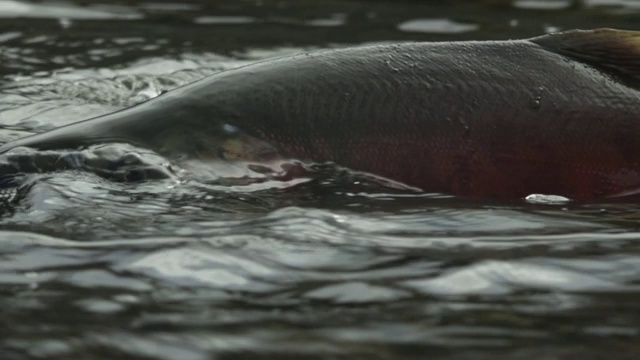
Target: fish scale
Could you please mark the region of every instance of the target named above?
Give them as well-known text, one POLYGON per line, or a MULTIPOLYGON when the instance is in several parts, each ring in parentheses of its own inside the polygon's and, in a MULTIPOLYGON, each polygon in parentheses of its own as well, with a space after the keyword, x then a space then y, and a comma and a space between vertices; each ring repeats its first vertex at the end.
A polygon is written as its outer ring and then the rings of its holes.
POLYGON ((640 187, 637 156, 640 152, 640 94, 636 85, 640 78, 640 32, 598 29, 552 34, 526 40, 471 42, 408 43, 325 50, 263 61, 213 75, 124 110, 12 142, 0 148, 0 153, 22 145, 44 150, 76 148, 102 142, 125 142, 153 150, 169 158, 205 158, 216 155, 230 135, 222 131, 226 123, 238 128, 238 133, 261 140, 241 147, 244 160, 264 162, 264 141, 277 149, 281 157, 315 163, 329 162, 386 178, 428 191, 475 197, 521 198, 533 193, 553 194, 578 199, 589 199, 637 191, 640 187))

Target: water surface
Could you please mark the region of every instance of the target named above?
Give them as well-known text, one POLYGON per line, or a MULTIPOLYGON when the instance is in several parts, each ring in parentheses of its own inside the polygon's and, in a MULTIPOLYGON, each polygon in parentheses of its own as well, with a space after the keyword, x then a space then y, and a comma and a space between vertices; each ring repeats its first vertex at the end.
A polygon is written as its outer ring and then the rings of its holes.
MULTIPOLYGON (((329 168, 308 182, 253 186, 226 186, 169 177, 137 183, 112 182, 90 171, 72 170, 25 175, 17 192, 0 209, 0 357, 4 359, 481 359, 635 359, 640 357, 640 260, 639 205, 624 202, 576 203, 546 198, 503 202, 458 199, 440 194, 419 194, 396 191, 339 169, 329 168)), ((619 0, 418 1, 214 1, 29 2, 0 0, 0 141, 6 141, 126 107, 205 76, 262 59, 315 49, 394 41, 436 41, 522 38, 570 28, 616 27, 634 30, 640 22, 640 2, 619 0)))

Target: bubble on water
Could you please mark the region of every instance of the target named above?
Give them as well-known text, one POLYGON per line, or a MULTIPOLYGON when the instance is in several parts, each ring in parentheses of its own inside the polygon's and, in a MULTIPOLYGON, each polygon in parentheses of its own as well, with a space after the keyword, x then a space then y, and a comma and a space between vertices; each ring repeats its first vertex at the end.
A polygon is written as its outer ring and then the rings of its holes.
POLYGON ((543 204, 552 205, 565 204, 571 201, 571 199, 561 196, 557 195, 535 194, 531 194, 524 198, 528 203, 535 204, 543 204))

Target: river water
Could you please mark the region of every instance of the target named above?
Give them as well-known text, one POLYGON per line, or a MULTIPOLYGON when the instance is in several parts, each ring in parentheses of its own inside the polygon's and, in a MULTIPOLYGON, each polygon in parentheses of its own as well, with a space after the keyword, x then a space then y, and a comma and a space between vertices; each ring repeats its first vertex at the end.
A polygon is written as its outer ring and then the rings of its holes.
MULTIPOLYGON (((16 193, 7 194, 0 209, 0 359, 640 359, 640 205, 621 202, 578 203, 546 197, 505 202, 459 199, 440 194, 419 194, 394 191, 336 169, 330 169, 305 183, 269 182, 258 187, 217 185, 166 178, 133 183, 112 182, 90 171, 71 170, 25 175, 16 193)), ((158 1, 24 2, 0 0, 0 141, 6 141, 126 107, 205 76, 262 59, 322 48, 391 41, 432 41, 522 38, 559 30, 597 27, 640 28, 640 2, 628 0, 342 1, 158 1)))

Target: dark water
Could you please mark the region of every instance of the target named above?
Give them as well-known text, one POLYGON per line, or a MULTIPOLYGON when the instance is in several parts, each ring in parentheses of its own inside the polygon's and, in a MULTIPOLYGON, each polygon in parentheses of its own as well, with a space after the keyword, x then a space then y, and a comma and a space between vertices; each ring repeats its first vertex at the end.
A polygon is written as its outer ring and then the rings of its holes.
MULTIPOLYGON (((610 202, 582 204, 549 199, 503 202, 462 200, 436 194, 410 194, 394 191, 334 169, 306 183, 269 182, 251 186, 200 183, 171 177, 132 184, 108 181, 92 172, 74 170, 27 175, 17 194, 0 212, 0 359, 598 359, 640 359, 640 205, 610 202)), ((640 2, 627 0, 411 1, 292 1, 88 2, 24 2, 0 0, 0 140, 4 141, 129 106, 206 75, 261 59, 312 49, 387 41, 521 38, 563 29, 603 27, 640 28, 640 2)))

